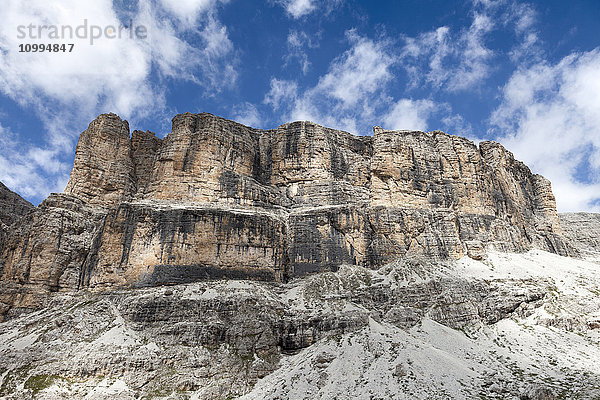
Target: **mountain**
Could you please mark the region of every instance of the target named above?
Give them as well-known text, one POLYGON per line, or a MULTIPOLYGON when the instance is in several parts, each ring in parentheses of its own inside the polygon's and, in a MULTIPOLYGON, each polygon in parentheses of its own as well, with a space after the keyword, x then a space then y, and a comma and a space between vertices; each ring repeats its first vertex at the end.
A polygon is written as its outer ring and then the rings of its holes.
POLYGON ((258 130, 205 113, 175 115, 172 130, 163 140, 150 131, 130 131, 128 123, 112 113, 98 116, 81 135, 66 193, 52 195, 34 209, 13 196, 3 212, 12 216, 1 245, 0 340, 0 394, 9 398, 230 398, 244 395, 247 399, 350 398, 585 398, 599 396, 600 372, 592 357, 597 356, 600 324, 600 286, 598 276, 600 218, 594 214, 557 214, 550 181, 533 173, 498 143, 472 141, 440 132, 388 131, 375 126, 373 136, 358 136, 305 121, 288 123, 271 130, 258 130))
POLYGON ((11 229, 10 226, 26 213, 34 208, 32 204, 25 200, 16 193, 7 188, 1 181, 0 184, 0 249, 2 247, 7 235, 11 229))

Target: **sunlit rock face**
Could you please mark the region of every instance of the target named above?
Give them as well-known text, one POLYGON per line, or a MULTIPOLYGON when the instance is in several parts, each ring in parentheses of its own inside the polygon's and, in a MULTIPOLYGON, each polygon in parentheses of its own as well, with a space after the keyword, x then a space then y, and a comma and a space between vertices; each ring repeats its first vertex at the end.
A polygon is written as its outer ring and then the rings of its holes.
POLYGON ((358 136, 306 122, 292 122, 271 130, 258 130, 205 113, 177 115, 171 132, 162 140, 150 131, 129 131, 128 123, 113 114, 100 115, 81 135, 66 193, 53 193, 36 208, 0 184, 0 397, 9 399, 180 398, 309 399, 376 398, 599 398, 600 379, 598 363, 600 220, 597 214, 557 214, 550 182, 531 171, 498 143, 472 141, 440 132, 387 131, 375 126, 373 136, 358 136))
POLYGON ((128 286, 151 286, 223 278, 281 281, 319 271, 336 270, 341 263, 374 269, 403 256, 420 256, 432 259, 457 259, 465 255, 481 260, 488 249, 522 252, 534 247, 565 255, 577 253, 563 238, 549 181, 533 173, 498 143, 482 142, 477 146, 467 139, 438 132, 387 131, 375 126, 373 136, 359 136, 304 121, 288 123, 271 130, 254 129, 207 113, 184 114, 174 117, 172 131, 162 140, 149 131, 129 131, 129 124, 114 114, 101 114, 80 136, 71 177, 64 194, 54 194, 11 229, 5 229, 2 250, 2 282, 14 288, 3 293, 4 308, 34 306, 30 291, 51 291, 128 286))
POLYGON ((81 134, 77 145, 74 164, 65 193, 75 195, 88 203, 93 205, 110 207, 123 201, 129 200, 135 188, 134 166, 132 156, 132 145, 127 121, 122 121, 116 114, 103 114, 89 124, 89 128, 81 134))

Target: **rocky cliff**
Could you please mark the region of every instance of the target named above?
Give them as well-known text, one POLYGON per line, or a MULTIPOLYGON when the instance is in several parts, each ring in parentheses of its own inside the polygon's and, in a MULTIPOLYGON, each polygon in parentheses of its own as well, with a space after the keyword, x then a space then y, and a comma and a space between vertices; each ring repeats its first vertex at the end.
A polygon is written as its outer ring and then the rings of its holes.
POLYGON ((0 222, 3 228, 7 228, 22 216, 34 208, 32 204, 25 200, 15 192, 13 192, 0 182, 0 222))
POLYGON ((373 136, 357 136, 308 122, 292 122, 271 130, 258 130, 205 113, 186 114, 174 117, 172 131, 162 140, 150 132, 135 131, 130 135, 128 123, 113 114, 102 114, 80 136, 71 176, 64 194, 53 194, 8 234, 2 249, 2 275, 4 308, 34 307, 35 300, 27 294, 36 288, 50 291, 171 284, 223 277, 281 281, 314 272, 332 270, 343 264, 376 268, 404 256, 422 256, 431 259, 457 259, 465 255, 481 259, 489 248, 521 252, 535 247, 567 256, 578 251, 563 240, 549 181, 531 171, 498 143, 484 141, 478 146, 466 139, 438 132, 387 131, 375 126, 373 136))
POLYGON ((163 287, 55 293, 38 312, 21 315, 0 324, 0 397, 7 399, 174 399, 279 399, 513 399, 517 400, 591 399, 600 397, 600 376, 598 336, 600 325, 600 283, 597 264, 536 250, 520 254, 489 251, 486 260, 431 261, 408 257, 376 270, 346 265, 333 272, 317 273, 288 283, 229 280, 209 281, 163 287))
POLYGON ((81 135, 66 193, 53 194, 35 208, 1 186, 3 236, 0 247, 0 396, 7 399, 114 398, 216 399, 243 396, 247 399, 448 398, 517 398, 521 399, 590 398, 600 397, 597 334, 600 324, 598 264, 600 257, 600 220, 596 214, 557 214, 549 181, 531 171, 498 143, 472 141, 440 132, 388 131, 375 126, 373 136, 363 137, 305 122, 292 122, 271 130, 258 130, 205 113, 176 115, 171 132, 162 140, 150 131, 129 131, 129 124, 113 114, 100 115, 81 135))
POLYGON ((563 228, 563 236, 568 240, 572 247, 576 248, 579 254, 585 258, 600 260, 600 214, 596 213, 582 213, 563 213, 559 216, 561 225, 563 228))
MULTIPOLYGON (((3 248, 8 235, 16 229, 15 224, 26 214, 35 207, 16 193, 13 192, 0 182, 0 251, 3 248)), ((0 320, 2 319, 1 315, 5 312, 7 306, 0 303, 0 320)), ((0 277, 2 276, 4 264, 3 260, 0 257, 0 277)), ((0 294, 0 299, 2 298, 2 294, 0 294)))

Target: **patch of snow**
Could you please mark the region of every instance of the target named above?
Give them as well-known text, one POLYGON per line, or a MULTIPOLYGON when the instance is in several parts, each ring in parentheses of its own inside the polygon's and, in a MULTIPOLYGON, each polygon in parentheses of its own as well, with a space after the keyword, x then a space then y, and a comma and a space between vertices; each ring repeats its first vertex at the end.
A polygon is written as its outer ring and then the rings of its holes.
POLYGON ((114 380, 109 378, 105 378, 94 387, 92 391, 84 398, 87 400, 92 400, 112 398, 116 396, 120 395, 120 399, 124 397, 123 395, 133 394, 133 392, 123 380, 119 379, 114 380))
POLYGON ((253 282, 242 280, 228 280, 230 281, 226 281, 227 288, 230 289, 238 289, 251 290, 256 289, 256 288, 253 282))
POLYGON ((154 342, 150 342, 140 348, 144 348, 154 353, 159 352, 160 350, 159 346, 154 342))
POLYGON ((456 272, 461 276, 468 276, 481 279, 505 279, 550 278, 560 291, 566 294, 573 294, 582 296, 600 293, 600 265, 589 261, 566 257, 540 250, 532 250, 524 254, 512 253, 503 253, 496 251, 488 252, 487 259, 480 261, 473 260, 467 257, 462 258, 456 262, 456 272))
POLYGON ((35 343, 39 336, 39 335, 35 333, 31 333, 27 335, 22 337, 17 338, 9 342, 13 349, 18 350, 22 350, 31 345, 35 343))
POLYGON ((106 345, 122 346, 124 347, 141 345, 139 339, 136 333, 126 327, 126 325, 121 315, 118 315, 113 322, 113 327, 105 332, 92 343, 93 346, 106 345))

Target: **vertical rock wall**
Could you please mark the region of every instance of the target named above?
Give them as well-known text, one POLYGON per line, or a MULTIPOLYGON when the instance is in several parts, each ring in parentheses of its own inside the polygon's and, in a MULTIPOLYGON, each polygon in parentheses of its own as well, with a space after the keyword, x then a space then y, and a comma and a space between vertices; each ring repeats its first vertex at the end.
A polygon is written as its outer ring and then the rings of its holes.
POLYGON ((432 258, 484 257, 487 246, 507 251, 525 251, 534 246, 561 254, 572 254, 574 250, 564 243, 549 181, 531 171, 498 143, 484 142, 477 146, 467 139, 438 132, 388 131, 375 127, 373 137, 361 137, 308 122, 292 122, 273 130, 257 130, 207 113, 176 115, 171 133, 161 140, 150 132, 134 131, 130 139, 128 123, 112 113, 99 116, 81 135, 66 195, 53 195, 32 213, 20 227, 9 234, 1 256, 4 267, 2 281, 55 290, 84 287, 169 284, 208 278, 226 277, 280 280, 317 271, 336 269, 342 263, 376 267, 409 254, 432 258))
POLYGON ((160 138, 156 137, 154 133, 149 131, 143 132, 138 130, 134 130, 131 136, 131 155, 133 163, 136 187, 136 193, 143 195, 149 182, 151 181, 157 154, 162 142, 160 138))
POLYGON ((72 194, 93 205, 109 207, 130 199, 135 190, 135 182, 134 167, 131 152, 131 143, 129 133, 129 124, 114 114, 102 114, 95 120, 91 122, 87 130, 81 134, 76 150, 74 165, 71 174, 70 179, 65 190, 65 194, 72 194))

